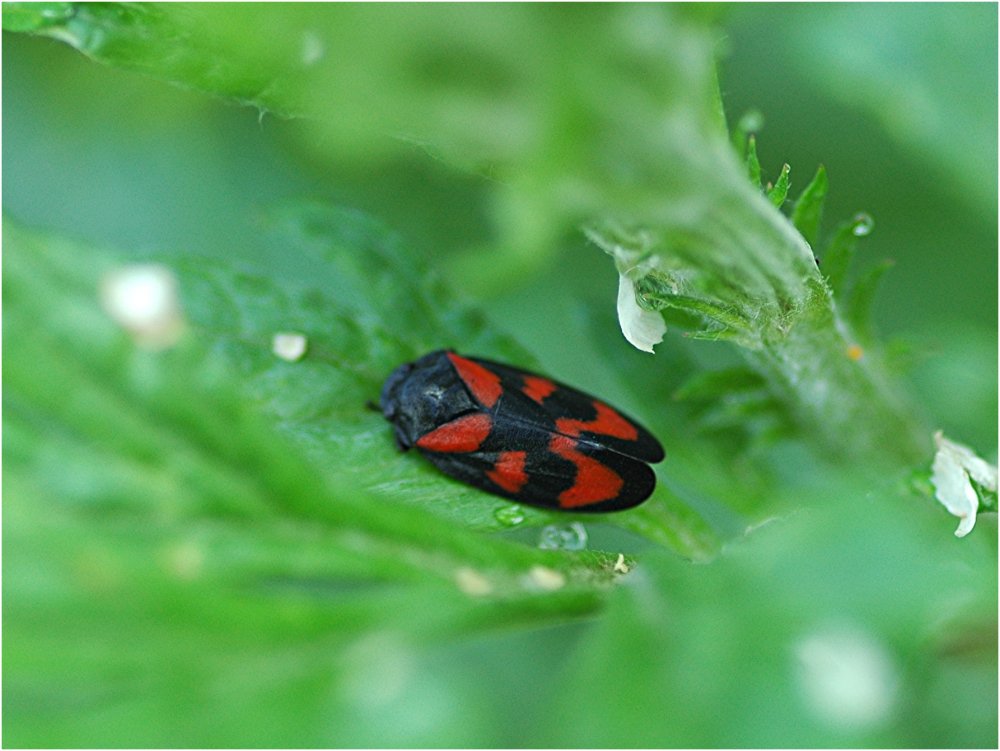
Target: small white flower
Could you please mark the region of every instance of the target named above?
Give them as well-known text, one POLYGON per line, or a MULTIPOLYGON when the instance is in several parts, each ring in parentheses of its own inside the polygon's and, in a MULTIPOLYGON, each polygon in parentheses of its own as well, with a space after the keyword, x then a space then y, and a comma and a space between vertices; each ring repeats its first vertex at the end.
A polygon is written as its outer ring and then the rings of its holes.
POLYGON ((661 313, 642 309, 636 299, 636 284, 624 273, 620 273, 617 307, 619 321, 623 335, 636 348, 653 354, 653 346, 661 342, 667 329, 661 313))
POLYGON ((974 527, 979 504, 979 497, 971 482, 974 481, 985 489, 996 492, 998 481, 998 470, 979 457, 968 447, 945 438, 939 430, 934 436, 937 451, 933 460, 931 481, 935 487, 935 496, 950 513, 961 520, 955 533, 959 538, 967 535, 974 527))
POLYGON ((616 573, 627 574, 630 570, 630 568, 626 562, 624 554, 620 553, 619 552, 616 562, 614 563, 613 570, 616 573))
POLYGON ((528 581, 536 588, 548 591, 554 591, 562 588, 566 583, 566 578, 561 572, 542 565, 535 565, 528 571, 528 581))
POLYGON ((454 578, 456 584, 461 591, 466 594, 472 596, 484 596, 493 593, 493 585, 488 578, 478 571, 469 567, 460 567, 455 571, 454 578))
POLYGON ((588 238, 613 258, 619 275, 619 284, 617 302, 617 312, 622 333, 631 344, 642 351, 653 353, 653 347, 662 341, 666 330, 666 325, 660 312, 642 309, 637 300, 637 284, 659 266, 659 258, 647 252, 650 241, 644 232, 635 233, 629 242, 642 250, 629 250, 610 237, 618 233, 615 228, 600 231, 596 228, 583 228, 588 238))
POLYGON ((300 333, 290 332, 282 332, 274 335, 272 342, 272 351, 274 355, 286 361, 293 362, 297 361, 303 357, 307 349, 308 343, 306 336, 300 333))
POLYGON ((861 730, 876 727, 889 719, 897 703, 899 686, 898 670, 888 651, 868 632, 855 627, 829 625, 800 638, 794 646, 799 685, 805 704, 818 719, 833 727, 846 730, 861 730))
POLYGON ((164 349, 176 343, 183 331, 183 324, 176 277, 170 269, 160 264, 133 264, 115 270, 105 275, 100 284, 100 298, 103 309, 117 323, 129 332, 140 346, 155 350, 164 349))

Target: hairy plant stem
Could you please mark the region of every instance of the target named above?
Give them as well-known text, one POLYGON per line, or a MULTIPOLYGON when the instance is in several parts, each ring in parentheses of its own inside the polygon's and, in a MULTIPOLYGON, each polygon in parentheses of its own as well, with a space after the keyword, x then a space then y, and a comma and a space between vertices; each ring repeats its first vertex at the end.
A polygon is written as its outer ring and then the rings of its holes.
POLYGON ((803 437, 829 457, 851 460, 866 459, 858 463, 881 468, 916 464, 928 457, 930 436, 887 373, 877 351, 863 346, 844 318, 815 262, 811 248, 791 224, 733 168, 731 175, 720 169, 715 178, 726 185, 715 186, 724 200, 684 218, 658 216, 657 222, 625 224, 609 221, 588 227, 588 236, 623 265, 623 259, 634 266, 638 257, 651 271, 636 285, 644 302, 656 308, 678 307, 704 323, 706 337, 734 341, 751 367, 762 376, 803 437))
POLYGON ((876 465, 914 464, 926 459, 930 451, 929 438, 907 406, 899 389, 892 387, 876 352, 863 351, 842 320, 824 283, 816 277, 810 285, 812 293, 803 306, 776 326, 768 326, 762 333, 759 347, 743 349, 745 358, 768 382, 772 391, 790 410, 795 421, 809 439, 839 458, 873 460, 876 465))

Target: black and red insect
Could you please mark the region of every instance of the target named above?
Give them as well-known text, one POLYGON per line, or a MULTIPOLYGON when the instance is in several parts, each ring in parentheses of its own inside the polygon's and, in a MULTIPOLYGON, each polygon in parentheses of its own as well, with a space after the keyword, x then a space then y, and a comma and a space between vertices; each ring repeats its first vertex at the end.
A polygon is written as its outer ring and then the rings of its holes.
POLYGON ((629 417, 599 399, 548 378, 493 361, 461 356, 450 350, 438 350, 397 368, 385 379, 380 398, 383 415, 393 423, 396 441, 402 450, 417 449, 441 471, 485 491, 532 505, 577 512, 603 512, 631 508, 648 498, 655 487, 655 475, 649 464, 663 460, 663 448, 652 434, 629 417))

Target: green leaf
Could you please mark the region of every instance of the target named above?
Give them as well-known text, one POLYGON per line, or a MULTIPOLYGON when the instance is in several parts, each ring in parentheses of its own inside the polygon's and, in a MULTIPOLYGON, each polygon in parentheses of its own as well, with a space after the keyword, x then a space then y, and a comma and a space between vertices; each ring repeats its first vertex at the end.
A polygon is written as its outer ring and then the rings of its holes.
POLYGON ((751 135, 748 140, 746 161, 748 174, 751 184, 758 188, 761 188, 761 169, 756 150, 756 140, 755 136, 751 135))
POLYGON ((601 248, 637 257, 615 260, 620 268, 631 268, 640 256, 655 260, 657 271, 648 278, 661 292, 647 300, 656 307, 678 305, 705 321, 696 338, 732 340, 759 356, 749 355, 803 423, 801 432, 830 455, 882 455, 890 463, 921 458, 925 430, 895 398, 873 412, 871 401, 882 401, 880 379, 842 363, 847 344, 807 243, 815 243, 827 179, 821 167, 791 214, 807 242, 776 216, 773 205, 748 183, 718 119, 718 88, 711 58, 712 37, 707 29, 667 6, 596 6, 572 13, 573 34, 562 33, 570 19, 562 9, 547 14, 529 6, 415 6, 399 13, 391 6, 292 6, 279 12, 246 5, 237 13, 222 5, 149 6, 87 6, 63 27, 45 30, 99 59, 285 113, 306 113, 328 148, 376 162, 416 144, 457 168, 490 175, 498 229, 495 251, 462 264, 463 289, 496 289, 497 280, 523 277, 547 262, 562 237, 583 222, 598 234, 601 248), (443 58, 443 48, 465 51, 443 58), (537 39, 550 40, 543 56, 537 39), (646 238, 636 248, 628 237, 646 238))
POLYGON ((668 223, 657 228, 624 226, 609 221, 590 226, 587 234, 614 259, 619 268, 649 269, 637 284, 646 300, 661 308, 681 308, 684 314, 701 320, 691 338, 724 339, 739 345, 747 362, 763 376, 774 397, 785 405, 784 411, 794 416, 798 437, 815 445, 825 458, 864 457, 867 466, 889 467, 917 463, 926 451, 926 432, 912 412, 900 402, 899 393, 872 363, 860 369, 851 355, 855 345, 805 242, 788 223, 768 218, 775 209, 748 185, 750 195, 728 205, 728 214, 694 227, 668 223))
POLYGON ((790 165, 784 164, 777 180, 773 187, 768 192, 768 197, 776 208, 781 208, 785 201, 790 187, 789 177, 790 171, 790 165))
MULTIPOLYGON (((263 109, 291 114, 302 105, 295 98, 283 96, 275 98, 267 93, 275 78, 275 71, 292 61, 281 59, 281 54, 253 61, 226 54, 192 4, 168 9, 164 5, 133 3, 44 3, 42 8, 27 3, 14 5, 10 13, 4 11, 4 29, 20 30, 53 37, 69 44, 91 58, 109 64, 153 74, 166 74, 177 82, 200 90, 218 92, 263 109)), ((290 31, 272 27, 270 32, 281 34, 290 31)))
MULTIPOLYGON (((337 480, 431 512, 470 528, 498 531, 510 528, 506 502, 445 478, 415 456, 401 457, 393 447, 385 421, 363 405, 377 399, 383 378, 397 365, 437 348, 456 346, 468 352, 533 366, 529 357, 509 339, 486 327, 481 316, 450 301, 450 293, 435 276, 403 251, 397 239, 358 212, 326 209, 317 205, 291 205, 268 218, 266 241, 296 260, 309 284, 280 280, 202 258, 162 257, 178 276, 187 321, 244 374, 243 385, 296 443, 335 474, 337 480), (274 334, 287 331, 303 334, 309 347, 304 359, 288 364, 270 351, 274 334), (359 446, 368 446, 361 462, 357 452, 359 446), (336 296, 324 295, 323 288, 338 290, 336 296), (448 494, 449 503, 438 502, 443 491, 448 494)), ((562 516, 527 508, 519 516, 518 527, 540 526, 562 516)))
POLYGON ((41 30, 48 26, 60 25, 71 19, 75 11, 75 3, 67 2, 40 2, 36 3, 11 2, 2 4, 2 26, 4 31, 17 32, 31 32, 41 30))
POLYGON ((640 576, 617 590, 604 620, 583 640, 555 692, 542 745, 554 747, 786 747, 870 747, 892 737, 911 745, 992 744, 996 737, 994 673, 996 577, 990 534, 961 551, 928 527, 929 505, 917 512, 912 497, 883 492, 876 505, 857 496, 849 502, 820 491, 810 512, 769 522, 729 545, 713 565, 692 568, 658 555, 647 556, 640 576), (578 689, 600 683, 629 689, 596 694, 578 689), (864 699, 840 689, 848 677, 865 690, 864 699), (956 553, 965 561, 960 573, 950 567, 956 553), (975 655, 988 656, 988 665, 976 665, 975 655), (753 689, 741 685, 742 677, 752 676, 753 689), (727 720, 718 721, 719 707, 727 707, 727 720), (918 625, 913 616, 918 612, 929 618, 918 625), (678 686, 685 691, 684 701, 677 701, 678 686))
POLYGON ((844 292, 848 271, 856 250, 858 238, 866 236, 870 233, 873 227, 873 220, 866 214, 858 214, 854 219, 841 225, 825 250, 821 259, 821 268, 835 297, 840 299, 844 292))
MULTIPOLYGON (((719 125, 712 56, 718 33, 684 20, 706 11, 660 6, 535 7, 205 6, 79 6, 90 26, 52 29, 108 63, 147 73, 123 78, 94 65, 87 80, 129 80, 132 90, 159 99, 153 76, 283 111, 306 111, 296 145, 327 191, 341 195, 344 162, 376 176, 390 156, 428 153, 442 175, 449 165, 478 172, 455 181, 482 191, 483 252, 466 266, 462 295, 552 266, 519 291, 520 322, 544 322, 571 383, 574 363, 614 402, 649 423, 668 448, 656 497, 632 513, 585 520, 589 550, 537 551, 538 525, 567 521, 476 495, 394 451, 385 422, 364 409, 390 366, 442 338, 527 365, 532 359, 495 329, 513 305, 488 301, 491 324, 460 305, 433 274, 453 271, 451 241, 429 245, 425 261, 361 215, 299 205, 270 218, 270 265, 210 201, 222 263, 160 251, 153 256, 178 278, 187 328, 181 341, 166 352, 145 352, 95 305, 99 288, 121 258, 5 223, 5 602, 5 741, 14 746, 534 747, 557 746, 996 746, 996 583, 995 516, 958 544, 940 508, 891 491, 900 463, 870 474, 888 456, 919 459, 928 436, 876 359, 846 356, 850 329, 803 240, 748 180, 719 125), (692 303, 666 312, 707 336, 736 332, 743 356, 796 423, 788 441, 749 456, 731 449, 733 429, 698 434, 696 404, 668 399, 693 373, 730 366, 738 351, 673 337, 652 358, 624 350, 607 302, 581 303, 593 264, 573 228, 598 219, 638 232, 622 246, 659 265, 646 288, 651 306, 692 303), (816 655, 817 635, 833 679, 848 675, 854 714, 831 713, 802 675, 803 656, 816 655), (270 354, 273 334, 305 331, 310 345, 302 360, 287 363, 270 354), (847 452, 853 461, 834 470, 805 450, 806 441, 847 452), (594 315, 589 336, 562 321, 594 315), (885 663, 897 687, 885 704, 882 678, 885 663), (672 560, 662 546, 700 562, 672 560)), ((995 409, 995 387, 974 363, 995 361, 995 335, 969 350, 958 327, 945 331, 947 373, 929 370, 927 394, 945 389, 976 426, 995 409), (961 380, 979 372, 983 398, 961 380)), ((448 225, 456 208, 448 201, 385 178, 377 211, 448 225)), ((79 94, 74 69, 53 45, 18 40, 23 59, 56 72, 46 112, 73 113, 65 93, 79 94)), ((114 236, 120 225, 67 212, 62 190, 39 184, 58 224, 80 235, 114 236)), ((735 393, 747 427, 765 429, 768 404, 748 389, 735 393)), ((206 195, 227 193, 238 165, 210 155, 225 183, 193 170, 206 195)), ((168 244, 196 248, 202 227, 187 225, 168 244)), ((170 122, 128 100, 136 125, 170 122)), ((528 328, 524 338, 547 363, 559 358, 528 328)), ((194 139, 221 133, 212 107, 194 139)), ((92 153, 87 128, 75 128, 74 153, 92 153)), ((161 199, 136 188, 124 211, 161 199)), ((141 245, 158 242, 142 211, 141 245)), ((107 199, 107 180, 94 180, 96 199, 107 199)))
POLYGON ((820 225, 824 205, 828 187, 828 180, 824 166, 820 164, 813 179, 803 191, 795 205, 791 218, 794 226, 811 246, 815 248, 819 237, 820 225))
POLYGON ((871 317, 873 304, 878 287, 885 272, 895 265, 892 260, 885 260, 872 268, 854 283, 850 290, 847 305, 847 316, 852 329, 862 342, 871 342, 874 338, 871 317))
MULTIPOLYGON (((10 495, 5 506, 5 689, 8 740, 15 745, 256 745, 334 745, 327 722, 348 726, 363 665, 327 658, 379 629, 401 649, 501 624, 561 621, 597 611, 613 578, 616 552, 542 550, 473 530, 502 527, 482 520, 471 499, 490 511, 500 504, 430 471, 418 458, 398 455, 383 420, 364 408, 365 397, 377 394, 383 368, 433 336, 463 335, 501 351, 515 349, 423 280, 389 235, 358 214, 302 207, 279 214, 275 241, 304 259, 316 252, 316 280, 335 273, 342 282, 342 297, 200 262, 174 260, 188 328, 179 343, 165 351, 145 351, 101 311, 97 289, 120 264, 114 256, 4 224, 6 310, 4 380, 5 470, 10 495), (277 328, 306 331, 311 345, 305 359, 291 364, 270 354, 270 335, 277 328), (275 691, 291 697, 252 717, 227 712, 275 691), (342 697, 303 713, 304 690, 342 697), (116 706, 123 722, 88 724, 116 706), (406 339, 386 323, 398 316, 408 323, 406 339), (250 667, 272 663, 279 673, 250 667), (168 707, 183 708, 180 723, 168 707)), ((652 515, 643 522, 652 538, 682 546, 690 543, 675 514, 652 515)), ((525 526, 550 517, 525 511, 525 526)))
POLYGON ((490 251, 466 256, 455 267, 463 289, 496 291, 549 263, 560 240, 586 219, 610 212, 642 211, 670 204, 659 175, 668 175, 671 194, 681 197, 684 186, 700 179, 695 164, 724 143, 709 31, 671 6, 637 5, 540 8, 514 5, 357 5, 213 6, 209 4, 82 4, 71 20, 39 31, 74 46, 90 58, 248 104, 267 112, 308 117, 302 126, 309 144, 324 143, 327 153, 380 164, 394 157, 430 154, 440 162, 487 179, 493 189, 488 204, 498 231, 490 251), (650 129, 653 121, 665 121, 670 128, 650 129))
POLYGON ((809 8, 808 12, 765 16, 762 20, 770 32, 789 43, 780 50, 769 50, 774 67, 792 66, 814 95, 834 99, 876 123, 921 170, 957 200, 992 213, 997 203, 994 159, 982 157, 995 151, 996 132, 995 77, 992 64, 997 56, 997 9, 991 5, 970 4, 959 7, 930 4, 913 7, 910 14, 897 7, 874 5, 859 9, 836 5, 809 8), (914 54, 911 50, 926 50, 926 54, 914 54))
POLYGON ((761 389, 766 385, 759 373, 744 367, 735 367, 723 370, 700 372, 689 379, 674 393, 674 398, 680 400, 714 400, 733 392, 754 391, 761 389))
POLYGON ((745 452, 752 448, 759 449, 766 443, 794 435, 794 422, 788 414, 785 405, 772 394, 760 374, 746 367, 736 367, 723 370, 700 373, 689 379, 675 392, 674 399, 695 403, 695 410, 690 419, 700 432, 716 435, 727 433, 735 451, 745 452))

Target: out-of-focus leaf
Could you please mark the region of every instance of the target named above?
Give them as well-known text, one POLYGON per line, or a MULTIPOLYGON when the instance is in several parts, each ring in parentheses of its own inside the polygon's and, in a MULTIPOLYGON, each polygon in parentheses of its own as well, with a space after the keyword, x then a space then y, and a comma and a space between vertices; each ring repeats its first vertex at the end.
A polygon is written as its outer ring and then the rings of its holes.
POLYGON ((820 225, 828 187, 828 180, 825 168, 820 165, 813 179, 806 187, 796 202, 791 218, 793 224, 811 246, 815 248, 819 237, 820 225))
POLYGON ((251 104, 270 112, 308 115, 302 126, 307 141, 355 160, 379 163, 392 155, 423 151, 453 166, 488 177, 494 188, 492 212, 500 236, 491 254, 466 270, 463 285, 486 290, 506 285, 549 260, 558 239, 586 220, 610 211, 641 215, 671 204, 670 196, 696 184, 726 147, 707 30, 668 6, 636 5, 575 7, 514 5, 315 5, 255 6, 84 4, 63 24, 38 31, 67 42, 94 59, 251 104))
POLYGON ((748 176, 752 185, 759 187, 761 186, 761 168, 757 154, 756 147, 756 137, 752 135, 748 138, 746 160, 748 176))
POLYGON ((895 265, 892 260, 885 260, 872 268, 852 285, 846 307, 849 320, 853 330, 860 340, 870 343, 874 338, 871 316, 876 292, 884 274, 895 265))
POLYGON ((734 544, 710 567, 693 567, 652 554, 619 590, 602 622, 578 645, 569 670, 554 692, 544 746, 689 747, 863 747, 884 745, 891 739, 908 746, 995 746, 995 676, 996 630, 996 576, 991 529, 960 551, 941 532, 931 505, 915 506, 916 498, 883 494, 878 503, 818 497, 812 510, 762 526, 734 544), (959 682, 965 682, 959 702, 950 693, 959 682), (954 569, 956 553, 962 559, 961 570, 954 569))
MULTIPOLYGON (((441 296, 423 312, 422 280, 406 293, 391 239, 367 220, 354 214, 300 209, 284 216, 283 239, 300 252, 311 241, 342 277, 367 266, 372 273, 344 279, 345 300, 325 300, 321 289, 293 291, 262 277, 190 267, 178 272, 188 330, 174 348, 158 353, 141 349, 98 308, 98 282, 119 265, 113 256, 4 224, 5 268, 4 456, 9 495, 5 507, 5 739, 13 745, 72 746, 340 745, 337 733, 364 702, 351 687, 365 680, 350 648, 376 632, 402 651, 495 624, 558 622, 596 609, 614 576, 615 553, 540 550, 468 530, 460 512, 435 513, 463 488, 396 454, 381 418, 365 410, 364 397, 381 379, 379 356, 402 346, 378 319, 375 300, 392 301, 390 311, 442 318, 433 325, 491 336, 441 296), (269 329, 278 325, 307 330, 313 344, 305 360, 291 364, 271 355, 269 329), (248 718, 239 708, 273 692, 285 698, 248 718), (353 322, 367 349, 352 338, 340 316, 353 322), (404 468, 398 478, 378 474, 395 464, 404 468), (268 424, 276 413, 285 423, 281 433, 268 424), (320 316, 329 316, 332 329, 319 331, 320 316), (351 363, 342 358, 349 344, 358 355, 351 363)), ((415 343, 432 328, 414 321, 415 343)))
POLYGON ((996 205, 997 123, 996 93, 997 89, 997 8, 992 4, 955 6, 927 4, 900 14, 899 9, 875 5, 859 8, 831 5, 810 12, 783 16, 795 32, 788 34, 790 59, 795 59, 795 68, 840 101, 879 120, 889 134, 937 174, 942 176, 979 209, 994 210, 996 205))
POLYGON ((759 373, 744 367, 737 367, 724 370, 701 372, 687 380, 674 394, 674 398, 679 400, 702 399, 718 399, 728 393, 758 390, 764 388, 765 384, 759 373))
POLYGON ((746 112, 737 120, 735 125, 732 130, 732 140, 736 152, 740 157, 745 157, 747 153, 749 137, 760 131, 764 124, 764 119, 762 113, 757 110, 751 110, 746 112))
POLYGON ((858 238, 866 236, 870 233, 874 225, 873 219, 866 214, 859 214, 850 221, 842 223, 822 253, 821 268, 834 295, 838 300, 842 300, 849 268, 857 247, 858 238))
POLYGON ((49 2, 27 3, 12 2, 2 5, 2 26, 4 31, 19 32, 30 32, 37 31, 51 25, 62 24, 71 19, 75 11, 74 3, 68 2, 49 2))

